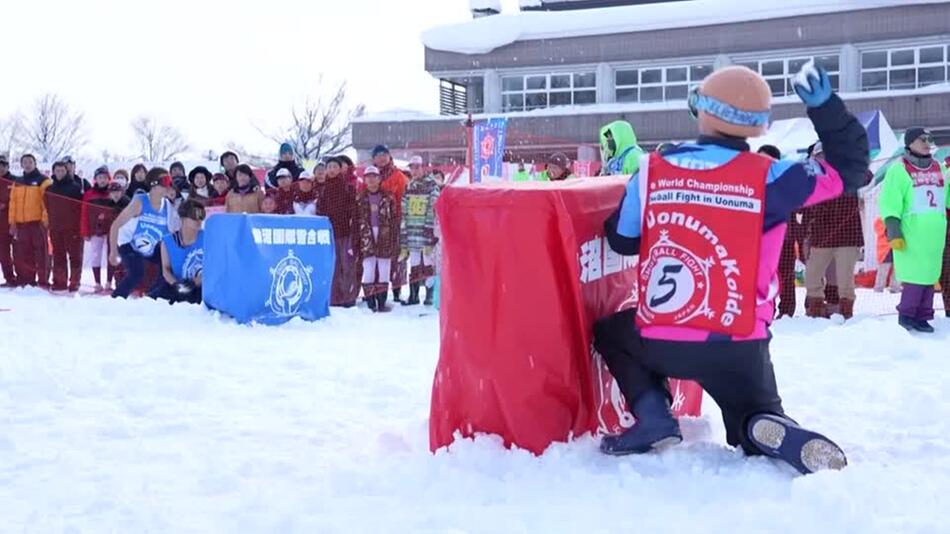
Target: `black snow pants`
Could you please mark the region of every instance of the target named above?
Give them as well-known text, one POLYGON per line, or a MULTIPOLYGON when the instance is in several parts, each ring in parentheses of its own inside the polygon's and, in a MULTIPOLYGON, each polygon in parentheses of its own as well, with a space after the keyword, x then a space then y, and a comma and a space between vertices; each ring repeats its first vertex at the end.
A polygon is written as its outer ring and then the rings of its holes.
POLYGON ((598 321, 594 326, 595 347, 602 356, 630 406, 645 391, 655 388, 668 389, 666 378, 688 379, 699 383, 721 408, 728 443, 732 446, 741 446, 746 453, 752 455, 760 454, 757 448, 748 440, 744 428, 748 418, 755 414, 765 412, 784 415, 769 354, 769 340, 734 342, 690 342, 664 341, 642 338, 634 325, 635 310, 626 310, 598 321))

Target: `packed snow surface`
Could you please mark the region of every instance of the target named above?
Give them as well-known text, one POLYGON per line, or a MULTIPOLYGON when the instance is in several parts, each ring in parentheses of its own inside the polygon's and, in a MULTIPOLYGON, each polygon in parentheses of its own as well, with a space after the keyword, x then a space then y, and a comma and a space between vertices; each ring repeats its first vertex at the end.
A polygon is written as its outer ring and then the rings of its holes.
POLYGON ((684 2, 664 3, 556 12, 538 11, 496 15, 461 23, 437 27, 422 33, 423 44, 430 49, 467 54, 483 54, 517 41, 646 31, 722 24, 885 7, 943 3, 947 0, 801 0, 758 2, 746 0, 695 0, 684 2))
POLYGON ((438 355, 437 317, 419 317, 421 307, 377 317, 362 309, 338 311, 320 323, 293 322, 279 328, 241 326, 198 307, 172 306, 146 300, 122 302, 90 297, 51 297, 36 290, 0 291, 0 482, 0 516, 4 532, 342 532, 692 532, 945 532, 950 516, 945 497, 950 489, 950 397, 946 390, 950 373, 950 320, 939 319, 936 336, 912 336, 896 326, 896 318, 863 315, 845 325, 801 318, 777 323, 772 352, 788 413, 840 441, 852 463, 844 472, 801 477, 765 458, 747 459, 725 445, 716 407, 707 399, 704 418, 684 421, 687 443, 658 455, 612 458, 599 454, 596 439, 586 436, 568 444, 554 444, 542 457, 503 448, 493 436, 460 441, 432 456, 428 449, 427 421, 431 382, 438 355))

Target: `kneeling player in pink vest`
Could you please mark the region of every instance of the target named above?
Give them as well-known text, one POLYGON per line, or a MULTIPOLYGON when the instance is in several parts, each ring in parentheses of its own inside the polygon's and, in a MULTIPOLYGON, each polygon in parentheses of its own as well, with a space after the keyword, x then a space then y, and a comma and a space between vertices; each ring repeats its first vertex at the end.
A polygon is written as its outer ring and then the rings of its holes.
POLYGON ((700 139, 645 157, 629 184, 619 210, 605 224, 611 248, 624 255, 640 254, 639 308, 611 316, 595 325, 595 346, 605 359, 638 422, 621 435, 604 437, 601 451, 614 455, 642 453, 682 441, 680 430, 671 413, 667 377, 695 380, 721 407, 728 443, 752 455, 767 455, 785 461, 804 473, 846 466, 845 453, 828 438, 804 428, 784 414, 769 353, 770 329, 778 288, 777 265, 789 215, 800 208, 838 197, 844 190, 854 191, 862 184, 868 164, 867 132, 833 92, 828 74, 810 64, 792 81, 825 148, 826 161, 780 162, 750 152, 745 139, 763 134, 768 125, 772 91, 760 75, 744 67, 728 67, 712 73, 690 97, 690 110, 698 120, 700 139))

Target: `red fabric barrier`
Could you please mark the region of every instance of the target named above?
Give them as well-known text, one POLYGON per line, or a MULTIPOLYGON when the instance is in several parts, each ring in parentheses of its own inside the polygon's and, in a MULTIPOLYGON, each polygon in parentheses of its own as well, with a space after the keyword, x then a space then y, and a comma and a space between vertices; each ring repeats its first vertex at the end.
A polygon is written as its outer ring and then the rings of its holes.
MULTIPOLYGON (((627 178, 613 177, 552 183, 485 184, 444 189, 437 207, 443 238, 441 305, 441 353, 433 384, 430 420, 430 448, 434 450, 452 443, 455 433, 468 437, 480 432, 501 435, 507 447, 513 445, 541 454, 553 441, 565 441, 588 432, 616 432, 633 424, 615 382, 592 347, 592 327, 595 320, 636 304, 636 261, 611 252, 603 235, 603 221, 618 206, 627 178)), ((672 381, 676 414, 699 415, 702 391, 696 384, 672 381)))

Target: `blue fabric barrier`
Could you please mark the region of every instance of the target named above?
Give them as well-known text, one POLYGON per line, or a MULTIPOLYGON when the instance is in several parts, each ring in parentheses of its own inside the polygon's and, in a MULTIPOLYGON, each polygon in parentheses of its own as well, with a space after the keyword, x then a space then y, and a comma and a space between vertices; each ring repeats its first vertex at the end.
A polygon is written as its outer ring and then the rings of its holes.
POLYGON ((208 218, 205 224, 205 255, 203 277, 203 298, 207 306, 231 316, 242 324, 253 322, 269 325, 279 325, 297 316, 310 321, 328 317, 330 292, 335 262, 334 240, 331 223, 326 217, 226 214, 219 214, 208 218))

